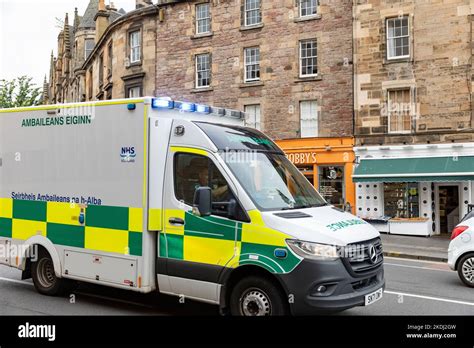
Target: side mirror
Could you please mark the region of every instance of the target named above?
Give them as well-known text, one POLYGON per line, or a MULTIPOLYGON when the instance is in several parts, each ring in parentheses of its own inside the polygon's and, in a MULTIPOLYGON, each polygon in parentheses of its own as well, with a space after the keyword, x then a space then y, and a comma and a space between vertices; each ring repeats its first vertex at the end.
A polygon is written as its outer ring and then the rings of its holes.
POLYGON ((199 187, 195 191, 193 203, 193 214, 204 217, 211 215, 212 205, 212 192, 210 187, 199 187))

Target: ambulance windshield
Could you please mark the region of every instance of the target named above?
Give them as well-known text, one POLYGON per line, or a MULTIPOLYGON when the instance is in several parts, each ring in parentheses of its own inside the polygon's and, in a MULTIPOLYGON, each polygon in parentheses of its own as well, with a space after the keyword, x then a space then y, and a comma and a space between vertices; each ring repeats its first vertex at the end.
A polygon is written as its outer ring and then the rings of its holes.
POLYGON ((323 206, 327 204, 313 186, 286 157, 282 151, 268 138, 260 132, 246 128, 199 123, 198 125, 210 138, 218 148, 221 156, 257 207, 262 211, 298 209, 323 206))

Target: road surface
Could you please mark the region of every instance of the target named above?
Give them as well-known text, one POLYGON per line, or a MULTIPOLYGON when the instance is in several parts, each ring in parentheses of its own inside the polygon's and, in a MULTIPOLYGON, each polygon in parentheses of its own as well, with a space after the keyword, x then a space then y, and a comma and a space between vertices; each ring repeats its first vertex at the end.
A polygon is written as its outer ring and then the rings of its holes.
MULTIPOLYGON (((72 295, 65 297, 48 297, 37 294, 30 280, 20 281, 21 271, 0 266, 0 315, 190 315, 218 315, 218 307, 186 300, 184 304, 176 297, 152 294, 144 295, 110 288, 82 283, 72 295)), ((474 315, 474 290, 463 285, 459 279, 456 272, 450 271, 446 264, 426 261, 416 261, 386 257, 385 268, 387 287, 382 299, 369 307, 357 307, 339 314, 339 315, 410 315, 416 316, 425 315, 474 315)))

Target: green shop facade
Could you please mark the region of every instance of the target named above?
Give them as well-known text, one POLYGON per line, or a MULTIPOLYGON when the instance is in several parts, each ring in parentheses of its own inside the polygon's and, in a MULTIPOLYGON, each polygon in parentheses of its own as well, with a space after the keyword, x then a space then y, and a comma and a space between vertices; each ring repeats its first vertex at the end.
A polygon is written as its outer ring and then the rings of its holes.
POLYGON ((474 205, 474 143, 454 143, 452 144, 438 144, 391 146, 367 146, 355 147, 356 162, 353 177, 356 189, 356 209, 357 215, 374 225, 381 232, 394 234, 427 236, 449 234, 462 218, 474 205))

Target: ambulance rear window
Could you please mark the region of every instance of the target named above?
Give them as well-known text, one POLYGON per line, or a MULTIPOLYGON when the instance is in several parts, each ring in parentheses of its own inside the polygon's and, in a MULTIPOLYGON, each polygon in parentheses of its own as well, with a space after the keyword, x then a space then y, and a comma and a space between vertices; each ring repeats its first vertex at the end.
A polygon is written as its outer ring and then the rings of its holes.
POLYGON ((196 122, 197 126, 200 127, 216 146, 220 151, 235 150, 249 150, 269 152, 282 153, 282 152, 275 143, 262 133, 257 130, 241 127, 225 125, 218 125, 201 122, 196 122))

